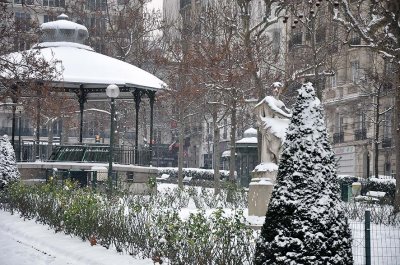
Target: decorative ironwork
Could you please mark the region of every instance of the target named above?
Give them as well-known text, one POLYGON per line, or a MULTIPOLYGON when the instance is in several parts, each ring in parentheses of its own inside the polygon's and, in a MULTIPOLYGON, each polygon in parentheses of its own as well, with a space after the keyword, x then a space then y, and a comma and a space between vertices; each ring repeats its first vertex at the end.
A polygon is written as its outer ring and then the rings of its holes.
POLYGON ((344 132, 340 132, 338 133, 334 133, 333 136, 333 143, 343 143, 344 141, 344 132))
POLYGON ((356 130, 355 131, 355 139, 356 141, 360 140, 364 140, 367 139, 367 130, 365 129, 358 129, 356 130))
POLYGON ((383 138, 382 143, 382 148, 387 148, 392 146, 392 138, 383 138))

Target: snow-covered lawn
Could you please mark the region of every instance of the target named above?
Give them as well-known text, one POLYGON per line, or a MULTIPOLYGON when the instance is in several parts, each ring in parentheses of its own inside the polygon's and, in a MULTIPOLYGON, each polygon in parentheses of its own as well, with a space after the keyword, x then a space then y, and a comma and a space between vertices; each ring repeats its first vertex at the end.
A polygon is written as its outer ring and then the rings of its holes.
POLYGON ((12 215, 8 212, 0 210, 0 264, 5 265, 19 265, 46 264, 63 265, 68 264, 87 265, 91 264, 96 265, 124 264, 147 265, 153 264, 152 260, 148 259, 136 259, 127 254, 120 254, 114 249, 107 249, 99 245, 91 246, 88 241, 83 241, 76 237, 72 237, 63 233, 56 233, 51 229, 32 220, 23 220, 16 214, 12 215))

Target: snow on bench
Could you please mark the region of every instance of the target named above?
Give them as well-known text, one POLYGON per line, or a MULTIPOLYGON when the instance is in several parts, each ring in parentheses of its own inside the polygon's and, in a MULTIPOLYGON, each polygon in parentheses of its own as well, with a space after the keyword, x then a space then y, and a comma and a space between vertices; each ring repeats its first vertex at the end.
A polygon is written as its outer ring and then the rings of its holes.
POLYGON ((375 198, 381 198, 385 197, 386 193, 385 192, 375 191, 369 191, 366 193, 366 197, 367 196, 375 198))
POLYGON ((156 180, 166 180, 171 176, 168 174, 162 174, 161 176, 156 178, 156 180))
POLYGON ((189 183, 192 179, 192 177, 188 177, 186 175, 183 179, 183 183, 189 183))

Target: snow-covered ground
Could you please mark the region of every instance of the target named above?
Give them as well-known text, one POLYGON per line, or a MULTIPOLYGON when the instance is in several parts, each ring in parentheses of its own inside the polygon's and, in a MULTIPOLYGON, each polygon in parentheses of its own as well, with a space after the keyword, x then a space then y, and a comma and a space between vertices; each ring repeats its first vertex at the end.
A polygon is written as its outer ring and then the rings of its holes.
MULTIPOLYGON (((8 212, 0 210, 0 265, 54 264, 56 265, 67 264, 131 264, 138 265, 153 264, 152 260, 135 258, 127 254, 118 253, 115 249, 106 249, 99 245, 93 246, 87 241, 83 241, 78 237, 66 235, 63 233, 56 233, 51 229, 32 220, 25 221, 18 216, 18 214, 12 215, 8 212)), ((400 263, 400 228, 389 226, 371 224, 371 245, 372 263, 377 265, 384 264, 395 265, 400 263)), ((350 227, 352 231, 353 239, 353 254, 356 265, 360 265, 365 263, 364 238, 364 226, 362 222, 350 220, 350 227)), ((243 214, 252 227, 262 226, 265 218, 263 217, 248 216, 247 209, 244 209, 243 214)), ((189 205, 181 210, 180 215, 181 219, 187 219, 190 213, 196 213, 197 209, 193 201, 189 201, 189 205)), ((177 188, 177 184, 158 184, 158 190, 161 194, 169 189, 177 188)), ((232 209, 224 209, 226 214, 232 214, 232 209)), ((214 210, 210 209, 204 212, 208 215, 214 210)))
POLYGON ((64 265, 68 264, 85 265, 103 265, 118 264, 151 265, 154 263, 149 259, 136 259, 126 254, 120 254, 113 249, 107 249, 99 245, 91 246, 88 241, 83 241, 76 237, 72 237, 63 233, 56 233, 51 229, 32 220, 23 220, 17 215, 12 215, 8 212, 0 210, 0 265, 37 265, 41 264, 64 265))

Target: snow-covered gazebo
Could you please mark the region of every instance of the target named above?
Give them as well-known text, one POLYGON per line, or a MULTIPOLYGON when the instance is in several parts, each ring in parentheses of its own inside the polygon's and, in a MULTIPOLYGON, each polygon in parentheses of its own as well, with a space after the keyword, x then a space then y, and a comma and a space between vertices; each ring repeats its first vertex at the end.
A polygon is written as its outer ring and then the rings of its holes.
MULTIPOLYGON (((136 128, 135 143, 138 147, 138 126, 140 103, 143 96, 148 96, 150 104, 150 139, 153 139, 153 107, 156 92, 166 86, 165 83, 153 75, 133 65, 105 55, 97 53, 90 47, 83 44, 88 36, 88 31, 86 27, 68 20, 68 16, 64 14, 59 16, 57 21, 48 22, 41 25, 41 30, 43 34, 41 42, 32 47, 31 51, 39 52, 38 56, 42 56, 47 62, 58 61, 62 64, 58 66, 62 73, 62 79, 53 82, 54 88, 61 88, 67 92, 75 93, 78 99, 80 110, 80 131, 79 142, 82 143, 83 114, 85 102, 90 99, 103 100, 107 100, 106 91, 107 86, 111 84, 119 85, 120 93, 118 99, 134 99, 136 114, 136 128)), ((18 62, 19 53, 13 53, 14 60, 18 62)), ((150 149, 152 143, 150 140, 150 149)))

